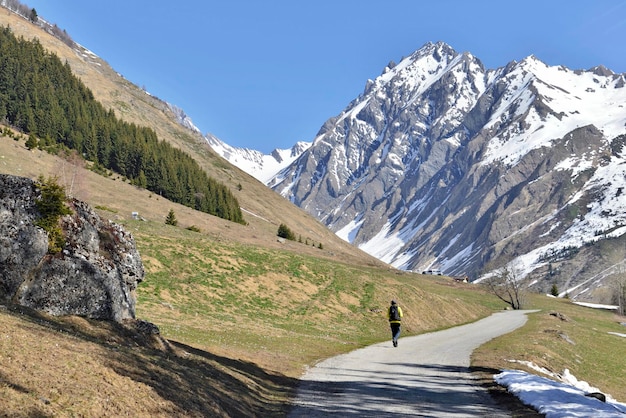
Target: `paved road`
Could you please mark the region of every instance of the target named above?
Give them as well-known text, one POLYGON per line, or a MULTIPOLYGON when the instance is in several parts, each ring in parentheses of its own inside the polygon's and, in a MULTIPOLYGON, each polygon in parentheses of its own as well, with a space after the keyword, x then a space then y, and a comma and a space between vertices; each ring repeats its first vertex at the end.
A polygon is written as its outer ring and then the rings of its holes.
POLYGON ((397 349, 392 346, 391 341, 374 345, 325 360, 309 370, 302 378, 300 387, 289 417, 375 417, 398 416, 439 417, 511 417, 507 411, 499 410, 486 391, 474 381, 469 370, 471 352, 483 343, 521 327, 527 320, 526 311, 503 311, 474 323, 437 332, 411 337, 401 338, 397 349))

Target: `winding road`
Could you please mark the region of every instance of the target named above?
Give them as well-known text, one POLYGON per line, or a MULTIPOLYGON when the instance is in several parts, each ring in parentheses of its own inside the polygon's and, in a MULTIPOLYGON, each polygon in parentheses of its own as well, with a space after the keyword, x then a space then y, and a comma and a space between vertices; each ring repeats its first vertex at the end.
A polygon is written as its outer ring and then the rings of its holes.
POLYGON ((511 417, 508 412, 500 409, 492 400, 486 390, 476 383, 469 370, 471 352, 489 340, 512 331, 525 324, 527 311, 503 311, 476 322, 442 331, 402 338, 397 348, 393 347, 391 341, 377 344, 324 360, 313 367, 301 378, 301 383, 289 417, 371 417, 400 416, 436 417, 511 417))

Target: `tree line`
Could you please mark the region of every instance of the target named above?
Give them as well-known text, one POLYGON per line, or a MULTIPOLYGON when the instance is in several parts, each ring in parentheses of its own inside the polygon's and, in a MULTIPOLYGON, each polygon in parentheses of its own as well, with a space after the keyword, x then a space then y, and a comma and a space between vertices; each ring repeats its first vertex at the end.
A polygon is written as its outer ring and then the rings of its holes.
POLYGON ((94 97, 92 93, 71 71, 69 63, 64 63, 54 54, 48 53, 36 39, 31 41, 15 37, 9 27, 0 29, 0 120, 32 137, 38 138, 37 145, 44 149, 57 149, 61 147, 74 150, 98 167, 104 167, 126 177, 134 184, 181 204, 234 222, 245 223, 237 200, 227 187, 208 176, 189 155, 165 142, 159 140, 154 130, 117 119, 112 109, 107 110, 94 97))

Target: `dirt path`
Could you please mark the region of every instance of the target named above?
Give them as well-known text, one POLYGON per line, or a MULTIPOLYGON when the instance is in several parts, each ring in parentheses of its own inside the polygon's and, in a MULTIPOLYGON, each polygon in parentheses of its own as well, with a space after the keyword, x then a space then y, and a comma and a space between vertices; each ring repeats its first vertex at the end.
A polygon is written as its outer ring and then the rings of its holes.
POLYGON ((443 417, 509 417, 510 413, 499 409, 484 389, 476 384, 469 370, 471 352, 485 342, 522 326, 527 320, 526 311, 507 311, 494 314, 478 322, 441 331, 412 337, 401 338, 397 349, 392 346, 391 341, 374 345, 320 362, 303 376, 290 418, 305 417, 341 416, 370 417, 400 416, 443 417))

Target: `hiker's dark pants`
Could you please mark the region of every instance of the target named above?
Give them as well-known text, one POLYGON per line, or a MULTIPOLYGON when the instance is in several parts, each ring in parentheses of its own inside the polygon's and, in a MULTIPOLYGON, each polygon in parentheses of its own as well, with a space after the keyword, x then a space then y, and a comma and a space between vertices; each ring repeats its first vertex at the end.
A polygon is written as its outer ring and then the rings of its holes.
POLYGON ((392 334, 392 339, 393 341, 397 341, 400 336, 401 326, 401 324, 399 323, 390 323, 391 330, 392 334))

